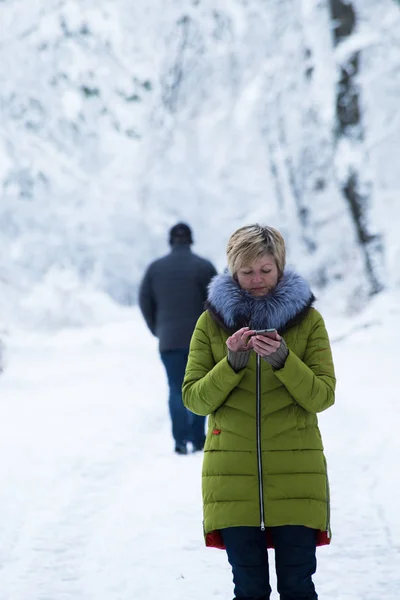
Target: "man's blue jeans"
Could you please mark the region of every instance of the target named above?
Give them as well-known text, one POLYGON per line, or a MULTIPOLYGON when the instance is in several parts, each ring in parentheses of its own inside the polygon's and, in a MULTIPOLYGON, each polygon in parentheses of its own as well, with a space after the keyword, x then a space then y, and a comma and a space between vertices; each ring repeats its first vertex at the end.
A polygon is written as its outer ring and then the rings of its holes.
MULTIPOLYGON (((314 600, 318 599, 311 576, 316 572, 316 530, 302 526, 286 526, 270 528, 275 546, 275 560, 278 588, 281 600, 314 600)), ((232 568, 234 585, 235 600, 269 600, 271 592, 269 580, 269 571, 266 532, 257 527, 233 527, 220 530, 226 547, 229 562, 232 568)))
POLYGON ((188 356, 188 350, 182 349, 161 352, 161 358, 166 370, 169 387, 169 407, 172 424, 172 432, 176 445, 185 445, 189 440, 196 449, 202 449, 205 439, 205 417, 196 415, 186 409, 183 404, 182 397, 182 387, 188 356))

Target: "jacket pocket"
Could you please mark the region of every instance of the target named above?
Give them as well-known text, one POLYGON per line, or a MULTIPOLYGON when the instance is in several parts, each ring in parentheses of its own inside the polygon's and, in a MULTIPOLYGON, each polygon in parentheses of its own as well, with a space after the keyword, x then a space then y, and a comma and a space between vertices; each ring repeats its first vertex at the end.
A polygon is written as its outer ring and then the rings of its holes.
POLYGON ((221 432, 221 429, 219 425, 218 420, 215 415, 215 413, 209 416, 207 435, 206 436, 205 450, 213 450, 219 447, 219 440, 221 432))

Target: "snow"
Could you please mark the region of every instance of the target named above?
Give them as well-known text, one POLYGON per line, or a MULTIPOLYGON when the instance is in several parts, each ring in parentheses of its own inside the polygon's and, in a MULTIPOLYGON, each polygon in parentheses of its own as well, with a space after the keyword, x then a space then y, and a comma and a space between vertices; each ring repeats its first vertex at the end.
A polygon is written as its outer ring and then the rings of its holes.
POLYGON ((400 12, 394 0, 352 0, 358 16, 353 37, 334 49, 329 3, 312 0, 216 2, 91 0, 33 0, 0 2, 0 250, 0 344, 5 370, 0 379, 0 600, 160 600, 231 600, 231 574, 223 552, 203 548, 200 485, 201 455, 174 456, 166 401, 166 381, 156 347, 135 307, 138 284, 148 263, 167 251, 168 228, 180 219, 194 227, 195 251, 212 260, 221 272, 226 266, 225 248, 229 235, 238 227, 256 221, 278 227, 286 237, 289 263, 310 280, 331 333, 338 375, 337 405, 321 417, 332 488, 333 546, 319 550, 318 589, 323 600, 399 600, 400 506, 398 467, 397 337, 400 326, 399 149, 400 135, 400 12), (356 84, 360 92, 363 134, 356 143, 338 139, 335 118, 338 78, 346 56, 359 50, 360 66, 356 84), (376 245, 370 247, 371 263, 386 291, 371 300, 364 253, 340 185, 353 166, 366 186, 363 220, 376 245))
MULTIPOLYGON (((136 309, 131 309, 112 322, 48 332, 16 329, 6 334, 6 369, 0 380, 0 515, 0 600, 159 600, 203 600, 207 598, 230 600, 232 596, 231 572, 223 551, 203 547, 200 485, 201 455, 175 456, 169 429, 166 380, 157 349, 157 342, 147 331, 136 309)), ((333 344, 338 381, 336 405, 320 417, 331 483, 333 540, 331 546, 319 549, 316 583, 321 598, 332 600, 397 600, 400 596, 400 543, 398 455, 400 450, 398 431, 400 409, 397 400, 397 335, 400 328, 399 297, 381 294, 368 309, 349 322, 329 313, 326 319, 333 344)))

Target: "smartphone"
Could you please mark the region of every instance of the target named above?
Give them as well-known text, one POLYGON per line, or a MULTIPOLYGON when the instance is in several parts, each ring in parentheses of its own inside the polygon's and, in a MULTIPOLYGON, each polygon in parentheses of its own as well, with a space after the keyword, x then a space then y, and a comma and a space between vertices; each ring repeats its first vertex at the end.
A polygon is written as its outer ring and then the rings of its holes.
POLYGON ((275 334, 277 333, 277 330, 273 328, 272 329, 268 329, 256 330, 254 335, 264 335, 271 338, 275 338, 275 334))

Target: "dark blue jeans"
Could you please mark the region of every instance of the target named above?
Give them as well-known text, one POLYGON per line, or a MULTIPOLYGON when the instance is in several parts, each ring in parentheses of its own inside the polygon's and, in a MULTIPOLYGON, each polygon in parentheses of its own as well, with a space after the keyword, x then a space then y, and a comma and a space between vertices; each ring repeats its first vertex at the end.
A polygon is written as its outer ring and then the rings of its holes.
POLYGON ((205 439, 205 417, 196 415, 191 412, 184 407, 182 399, 182 387, 188 356, 188 350, 171 350, 161 352, 161 358, 166 370, 169 387, 169 407, 172 424, 172 433, 176 444, 183 445, 190 441, 198 449, 203 447, 205 439))
MULTIPOLYGON (((275 562, 278 590, 281 600, 314 600, 318 599, 311 576, 316 572, 316 530, 301 526, 282 526, 269 529, 273 537, 275 549, 275 562)), ((235 600, 269 600, 271 592, 269 580, 269 572, 266 533, 255 527, 233 527, 221 530, 233 574, 235 600)))

